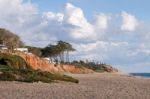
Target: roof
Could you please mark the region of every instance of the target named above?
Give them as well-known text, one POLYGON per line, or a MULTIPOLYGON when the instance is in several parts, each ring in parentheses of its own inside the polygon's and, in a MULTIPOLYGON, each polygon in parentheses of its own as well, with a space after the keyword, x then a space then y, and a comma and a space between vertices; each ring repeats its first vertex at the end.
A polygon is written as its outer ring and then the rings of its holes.
POLYGON ((0 47, 7 47, 5 45, 1 44, 0 43, 0 47))
POLYGON ((28 52, 28 48, 16 48, 13 50, 22 51, 28 52))
POLYGON ((28 50, 28 48, 15 48, 15 50, 28 50))

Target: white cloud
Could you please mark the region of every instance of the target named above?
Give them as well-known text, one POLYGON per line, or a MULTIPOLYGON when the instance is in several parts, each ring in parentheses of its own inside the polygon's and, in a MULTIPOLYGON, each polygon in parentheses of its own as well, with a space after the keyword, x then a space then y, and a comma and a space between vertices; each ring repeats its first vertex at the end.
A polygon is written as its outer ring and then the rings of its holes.
POLYGON ((96 37, 96 35, 94 31, 94 27, 88 22, 83 13, 82 9, 79 8, 72 5, 73 4, 67 3, 65 7, 65 16, 64 16, 66 23, 70 24, 71 25, 75 27, 73 28, 72 29, 71 27, 70 32, 73 38, 78 39, 92 39, 96 37))
POLYGON ((35 6, 28 2, 27 3, 23 3, 23 0, 0 0, 0 7, 1 15, 8 15, 6 14, 12 15, 16 14, 20 15, 18 14, 23 15, 27 15, 31 13, 34 14, 32 13, 36 13, 35 9, 36 11, 35 6))
POLYGON ((132 51, 127 55, 130 56, 135 57, 141 54, 141 53, 144 54, 146 55, 144 56, 150 55, 150 49, 141 49, 139 48, 134 51, 132 51))
POLYGON ((139 23, 135 16, 129 14, 125 12, 122 12, 121 15, 123 20, 121 28, 121 30, 126 31, 135 31, 137 27, 139 24, 139 23))
POLYGON ((47 12, 42 14, 44 15, 42 16, 44 20, 51 21, 55 21, 62 22, 64 17, 64 14, 60 13, 47 12))
POLYGON ((102 13, 98 14, 94 17, 96 17, 95 22, 95 27, 98 29, 102 30, 106 30, 108 27, 108 22, 111 18, 111 16, 109 15, 103 14, 105 13, 102 13))
POLYGON ((88 52, 92 50, 97 48, 97 43, 93 43, 83 44, 76 44, 76 43, 72 45, 76 48, 77 48, 77 51, 82 52, 88 52))
POLYGON ((124 57, 125 57, 128 51, 127 51, 129 44, 128 46, 128 42, 115 42, 111 41, 113 42, 105 41, 95 41, 97 42, 87 43, 77 44, 73 44, 73 45, 77 50, 78 54, 81 55, 81 58, 86 59, 86 58, 90 59, 94 59, 102 61, 107 61, 111 59, 111 60, 115 60, 116 59, 112 57, 120 57, 120 54, 124 55, 124 57))

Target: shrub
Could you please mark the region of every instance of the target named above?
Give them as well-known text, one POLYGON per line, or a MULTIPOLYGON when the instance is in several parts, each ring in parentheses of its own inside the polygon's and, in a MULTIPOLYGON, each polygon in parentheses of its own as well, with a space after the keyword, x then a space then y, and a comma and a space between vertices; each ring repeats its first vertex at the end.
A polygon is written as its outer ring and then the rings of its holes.
POLYGON ((14 81, 15 80, 15 76, 9 72, 2 72, 4 73, 0 74, 0 80, 5 81, 14 81))
POLYGON ((3 65, 8 66, 15 69, 26 69, 31 67, 25 62, 25 60, 21 57, 16 55, 4 54, 0 54, 0 65, 3 65))
POLYGON ((40 81, 46 83, 50 83, 56 80, 65 81, 71 82, 78 83, 78 80, 66 75, 57 74, 53 74, 51 73, 38 70, 24 70, 10 69, 10 70, 2 72, 0 75, 0 80, 5 81, 14 81, 29 82, 36 82, 40 81))

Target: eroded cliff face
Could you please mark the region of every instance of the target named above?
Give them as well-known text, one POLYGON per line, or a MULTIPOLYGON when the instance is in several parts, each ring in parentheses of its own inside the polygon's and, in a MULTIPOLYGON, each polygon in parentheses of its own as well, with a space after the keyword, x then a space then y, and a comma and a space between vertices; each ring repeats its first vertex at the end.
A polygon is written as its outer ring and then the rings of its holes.
MULTIPOLYGON (((32 69, 37 70, 39 69, 43 71, 46 71, 54 73, 63 73, 67 72, 72 73, 93 73, 94 71, 90 69, 83 67, 79 67, 72 65, 57 65, 50 63, 45 59, 43 59, 33 54, 31 54, 20 52, 10 53, 12 52, 0 52, 3 53, 14 55, 17 55, 23 58, 25 61, 32 69)), ((104 68, 104 71, 111 73, 119 72, 118 71, 118 70, 109 65, 106 65, 102 68, 104 68)))
POLYGON ((65 72, 76 73, 83 73, 84 74, 93 73, 94 71, 90 69, 83 67, 82 68, 80 67, 81 68, 71 65, 63 65, 62 67, 65 72))
POLYGON ((18 53, 20 54, 16 54, 22 57, 31 67, 32 69, 37 70, 39 69, 43 71, 47 71, 57 73, 62 73, 66 72, 73 73, 93 73, 93 70, 85 68, 80 68, 75 66, 69 65, 57 65, 49 63, 47 60, 40 58, 39 57, 32 54, 28 54, 18 53))

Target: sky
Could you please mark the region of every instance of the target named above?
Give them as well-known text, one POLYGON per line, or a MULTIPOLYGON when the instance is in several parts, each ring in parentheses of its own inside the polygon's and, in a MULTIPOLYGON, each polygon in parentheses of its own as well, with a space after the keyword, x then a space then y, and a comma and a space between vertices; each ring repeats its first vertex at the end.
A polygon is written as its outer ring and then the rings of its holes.
POLYGON ((59 40, 70 42, 77 51, 72 53, 71 52, 72 59, 84 59, 99 61, 104 62, 110 64, 114 67, 118 68, 120 71, 128 73, 133 72, 150 72, 150 27, 150 14, 148 10, 150 9, 150 0, 58 0, 10 0, 0 0, 0 27, 5 28, 20 36, 26 45, 41 47, 45 47, 48 43, 54 43, 59 40))

